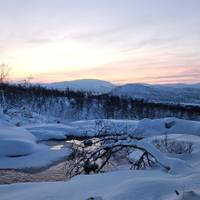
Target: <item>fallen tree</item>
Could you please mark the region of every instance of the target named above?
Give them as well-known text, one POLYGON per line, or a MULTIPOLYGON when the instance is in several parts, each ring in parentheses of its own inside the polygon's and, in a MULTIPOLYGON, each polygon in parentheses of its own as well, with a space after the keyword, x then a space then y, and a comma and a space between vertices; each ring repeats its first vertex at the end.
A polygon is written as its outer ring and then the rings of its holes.
POLYGON ((168 172, 177 173, 177 167, 179 168, 178 170, 181 171, 181 168, 191 168, 185 162, 179 159, 172 158, 168 157, 158 149, 151 143, 144 140, 139 140, 125 135, 123 136, 108 136, 101 138, 95 139, 97 140, 84 142, 83 144, 77 145, 73 145, 74 152, 73 155, 73 159, 69 162, 67 167, 66 172, 70 177, 81 174, 99 173, 104 172, 105 166, 109 164, 113 156, 118 153, 124 151, 124 156, 128 155, 138 149, 141 153, 139 157, 136 162, 131 163, 131 169, 140 169, 148 167, 153 167, 155 163, 156 163, 162 167, 168 172))

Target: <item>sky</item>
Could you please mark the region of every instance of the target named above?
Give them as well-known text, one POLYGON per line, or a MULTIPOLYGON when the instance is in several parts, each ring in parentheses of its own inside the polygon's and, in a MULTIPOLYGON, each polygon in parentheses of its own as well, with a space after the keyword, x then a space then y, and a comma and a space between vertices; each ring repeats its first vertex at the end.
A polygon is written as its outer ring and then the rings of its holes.
POLYGON ((131 82, 154 83, 193 83, 200 82, 200 0, 0 0, 0 25, 1 29, 0 38, 0 64, 7 64, 10 68, 10 80, 22 80, 31 76, 34 82, 54 82, 78 79, 93 78, 106 80, 117 84, 121 84, 131 82))

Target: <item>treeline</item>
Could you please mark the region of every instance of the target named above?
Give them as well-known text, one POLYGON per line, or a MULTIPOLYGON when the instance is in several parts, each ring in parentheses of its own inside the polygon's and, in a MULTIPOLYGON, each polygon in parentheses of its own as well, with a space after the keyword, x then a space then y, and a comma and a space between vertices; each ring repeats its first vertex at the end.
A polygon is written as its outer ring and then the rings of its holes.
POLYGON ((24 113, 33 112, 49 117, 58 117, 62 119, 70 120, 93 119, 98 119, 102 118, 111 119, 138 119, 149 118, 176 117, 185 119, 196 120, 200 119, 200 106, 188 106, 177 104, 170 104, 150 102, 140 99, 122 98, 108 94, 96 95, 88 92, 74 91, 69 90, 61 91, 53 89, 47 89, 38 85, 20 85, 0 84, 0 102, 5 113, 7 113, 13 109, 19 109, 24 113))

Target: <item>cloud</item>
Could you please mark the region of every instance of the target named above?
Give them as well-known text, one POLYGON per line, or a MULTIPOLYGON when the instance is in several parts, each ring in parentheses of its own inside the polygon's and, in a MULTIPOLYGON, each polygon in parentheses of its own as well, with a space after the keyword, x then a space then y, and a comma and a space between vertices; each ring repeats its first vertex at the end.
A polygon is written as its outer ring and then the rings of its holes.
POLYGON ((163 75, 145 76, 144 76, 140 78, 146 81, 144 82, 161 83, 180 83, 184 82, 191 83, 195 83, 199 82, 200 78, 200 71, 199 66, 191 67, 179 67, 183 69, 182 72, 178 72, 178 73, 169 71, 168 75, 163 75))
POLYGON ((145 83, 178 83, 182 82, 193 83, 199 82, 200 78, 200 71, 199 66, 195 66, 191 67, 187 66, 178 66, 175 68, 168 68, 168 70, 164 67, 155 67, 151 66, 150 68, 142 68, 138 66, 133 66, 130 61, 125 63, 121 62, 114 62, 107 65, 96 67, 91 69, 73 70, 70 71, 66 70, 60 71, 56 71, 51 73, 33 74, 34 80, 36 82, 53 82, 70 80, 81 79, 95 78, 110 81, 116 84, 132 83, 136 82, 145 83))
POLYGON ((66 80, 81 78, 99 78, 119 82, 172 82, 179 81, 194 82, 199 79, 200 45, 200 23, 199 2, 192 0, 191 1, 171 0, 167 1, 129 0, 125 3, 119 0, 85 1, 79 0, 75 2, 74 1, 62 0, 55 3, 53 0, 37 1, 30 0, 28 4, 25 0, 23 3, 8 3, 8 1, 2 1, 0 16, 0 21, 1 27, 5 27, 0 37, 2 49, 6 47, 6 51, 0 49, 1 55, 0 59, 5 60, 12 57, 12 63, 16 73, 24 73, 19 76, 25 76, 31 67, 39 71, 34 75, 37 80, 53 81, 66 80), (82 70, 71 70, 77 68, 76 61, 80 61, 77 66, 82 70), (62 72, 57 69, 63 69, 65 65, 69 65, 62 72), (91 60, 95 60, 92 64, 88 64, 91 60), (40 74, 43 71, 47 71, 47 73, 40 74), (88 56, 84 56, 86 52, 88 52, 88 56), (89 61, 84 62, 85 58, 89 61), (42 70, 42 65, 45 70, 42 70), (32 52, 28 54, 25 52, 32 52))

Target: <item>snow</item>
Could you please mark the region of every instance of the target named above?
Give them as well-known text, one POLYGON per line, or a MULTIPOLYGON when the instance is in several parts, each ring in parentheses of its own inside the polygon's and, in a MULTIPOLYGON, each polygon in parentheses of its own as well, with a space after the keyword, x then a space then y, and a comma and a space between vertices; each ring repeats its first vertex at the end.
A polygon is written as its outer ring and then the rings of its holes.
POLYGON ((74 129, 71 127, 65 125, 57 124, 42 124, 38 125, 33 125, 25 126, 26 129, 30 132, 36 137, 38 141, 45 140, 51 140, 55 139, 58 140, 62 140, 66 139, 66 135, 71 133, 72 134, 74 129))
MULTIPOLYGON (((176 173, 166 173, 165 171, 157 169, 145 170, 119 170, 112 172, 93 175, 83 175, 77 176, 70 180, 65 182, 39 183, 33 183, 5 185, 1 185, 0 188, 1 200, 9 200, 16 199, 27 200, 25 199, 34 200, 41 200, 56 199, 60 200, 65 199, 75 200, 80 199, 86 199, 90 197, 100 197, 104 200, 128 200, 132 199, 153 200, 177 200, 182 199, 191 200, 195 200, 200 199, 200 175, 198 166, 193 170, 188 173, 182 170, 182 162, 177 162, 178 158, 169 158, 165 157, 169 163, 169 161, 175 165, 176 173), (175 190, 179 192, 179 196, 176 195, 175 190)), ((200 138, 197 136, 193 136, 189 135, 189 137, 182 135, 170 135, 171 138, 176 138, 181 139, 184 141, 189 138, 189 141, 196 141, 196 145, 190 157, 191 157, 199 151, 198 156, 200 156, 199 146, 200 138)), ((146 142, 147 142, 145 138, 143 142, 139 141, 137 144, 144 147, 150 146, 146 142)), ((185 164, 188 160, 192 166, 196 159, 195 157, 191 159, 186 157, 184 162, 185 164)), ((164 137, 163 135, 158 137, 164 137)), ((151 146, 147 148, 152 148, 151 146)))
POLYGON ((45 121, 47 122, 48 120, 48 118, 37 113, 32 111, 31 110, 28 106, 24 105, 25 106, 19 106, 21 107, 17 108, 18 107, 10 109, 7 111, 8 117, 9 115, 8 121, 14 125, 21 126, 27 124, 37 124, 42 122, 45 121))
POLYGON ((27 131, 21 128, 6 126, 6 122, 4 122, 3 125, 1 123, 0 136, 0 156, 18 156, 27 155, 32 153, 37 150, 37 146, 35 137, 27 131))
POLYGON ((194 84, 186 85, 188 84, 183 84, 175 85, 177 84, 167 85, 160 85, 140 84, 128 84, 120 86, 114 88, 111 93, 113 95, 126 97, 130 97, 138 99, 144 99, 148 101, 159 102, 180 103, 192 103, 199 104, 200 102, 200 89, 199 84, 194 84))
POLYGON ((90 136, 95 136, 99 134, 106 134, 110 135, 117 134, 121 135, 124 134, 134 134, 134 131, 136 126, 138 122, 137 120, 118 120, 106 119, 103 119, 99 120, 88 120, 76 121, 68 124, 70 125, 70 126, 79 128, 81 130, 87 135, 90 136))
POLYGON ((148 119, 144 119, 139 122, 136 128, 134 133, 137 135, 144 136, 154 136, 159 135, 178 134, 182 134, 195 135, 200 136, 200 122, 196 121, 185 120, 174 118, 166 118, 162 119, 153 119, 155 120, 148 119), (167 124, 171 124, 171 127, 169 128, 166 127, 167 124))
POLYGON ((140 150, 136 150, 134 151, 128 155, 128 157, 131 162, 135 162, 139 160, 141 157, 143 153, 144 152, 140 150))
POLYGON ((1 200, 21 199, 22 200, 36 200, 34 199, 41 200, 58 200, 67 199, 72 200, 85 199, 97 196, 102 197, 103 200, 129 200, 133 199, 152 200, 165 200, 178 199, 174 191, 177 190, 181 193, 184 185, 187 186, 186 191, 190 190, 194 190, 199 192, 200 178, 200 174, 195 174, 188 176, 174 177, 160 171, 150 170, 142 171, 138 171, 122 170, 103 174, 83 176, 78 176, 67 182, 45 183, 34 183, 20 184, 4 185, 0 187, 1 200))
POLYGON ((183 195, 182 193, 178 199, 179 200, 184 200, 182 199, 187 200, 199 200, 200 198, 200 194, 197 193, 193 191, 187 191, 186 193, 185 191, 183 195))
POLYGON ((28 155, 34 152, 36 148, 36 144, 33 142, 24 140, 14 139, 1 139, 0 144, 0 154, 6 156, 19 156, 28 155))
MULTIPOLYGON (((124 141, 116 143, 115 145, 123 144, 125 146, 131 146, 129 145, 135 146, 141 149, 142 150, 144 149, 148 151, 162 167, 166 169, 168 173, 177 175, 182 173, 189 174, 193 172, 195 170, 186 162, 178 158, 172 158, 165 155, 157 149, 154 145, 149 142, 148 142, 145 140, 142 140, 138 141, 124 141)), ((136 155, 138 158, 139 154, 140 153, 136 152, 137 155, 136 155)), ((133 155, 131 155, 131 160, 133 155)))
POLYGON ((59 161, 60 160, 62 160, 70 155, 71 151, 70 150, 66 148, 56 149, 50 149, 48 146, 39 144, 41 145, 37 145, 37 151, 36 151, 29 155, 17 157, 0 157, 0 169, 19 169, 24 170, 28 169, 31 170, 35 170, 50 166, 52 164, 59 161))
POLYGON ((195 135, 200 136, 200 122, 194 121, 185 120, 174 118, 165 118, 163 119, 158 119, 152 120, 148 119, 144 119, 140 121, 134 120, 113 120, 109 119, 95 120, 84 120, 71 122, 67 122, 64 124, 54 124, 56 123, 49 124, 45 123, 37 125, 32 125, 24 126, 27 130, 31 132, 36 137, 38 141, 43 140, 47 140, 54 139, 61 140, 65 139, 69 136, 82 137, 93 137, 99 135, 99 134, 104 135, 111 135, 115 134, 119 135, 128 134, 133 136, 146 137, 162 135, 175 134, 182 134, 195 135), (170 125, 171 123, 171 127, 167 128, 166 129, 166 125, 170 125))
MULTIPOLYGON (((174 118, 154 119, 156 120, 145 119, 140 121, 130 120, 86 120, 71 122, 65 122, 65 124, 45 123, 34 125, 28 125, 21 127, 15 127, 9 123, 9 119, 5 116, 0 116, 0 168, 15 169, 39 169, 49 166, 53 163, 63 159, 71 153, 69 150, 63 147, 57 148, 51 148, 45 145, 39 144, 36 141, 55 139, 60 140, 65 139, 69 136, 96 136, 103 127, 103 134, 129 134, 135 136, 143 136, 144 139, 137 141, 120 141, 125 145, 134 145, 151 153, 157 161, 159 166, 153 169, 139 170, 127 170, 127 168, 120 168, 115 171, 106 173, 91 175, 80 175, 75 177, 68 181, 62 182, 30 183, 22 184, 22 183, 7 185, 0 185, 1 200, 10 200, 15 199, 28 200, 60 200, 67 199, 71 200, 86 199, 90 197, 98 197, 104 200, 128 200, 132 199, 153 200, 178 200, 182 199, 191 200, 200 199, 200 126, 200 122, 184 120, 174 118), (163 139, 166 135, 170 138, 178 141, 189 142, 193 143, 191 154, 168 154, 160 152, 151 142, 155 139, 163 139), (175 194, 176 189, 180 194, 175 194), (9 157, 11 156, 19 156, 17 157, 9 157)), ((130 156, 132 160, 139 158, 141 152, 135 150, 130 156)))
POLYGON ((38 141, 43 140, 49 140, 54 139, 61 140, 65 139, 69 136, 80 137, 93 137, 98 135, 100 130, 104 131, 100 133, 102 134, 111 134, 109 135, 116 134, 120 134, 128 133, 133 134, 136 126, 138 122, 134 120, 83 120, 81 121, 69 122, 65 124, 54 124, 56 123, 49 124, 45 124, 45 123, 37 125, 32 125, 24 126, 27 130, 31 132, 36 137, 38 141))
POLYGON ((55 162, 68 156, 71 152, 68 148, 52 149, 45 145, 37 144, 36 141, 36 137, 26 130, 20 127, 15 127, 5 120, 5 117, 1 117, 0 120, 0 169, 14 169, 37 168, 41 168, 49 165, 55 162))

